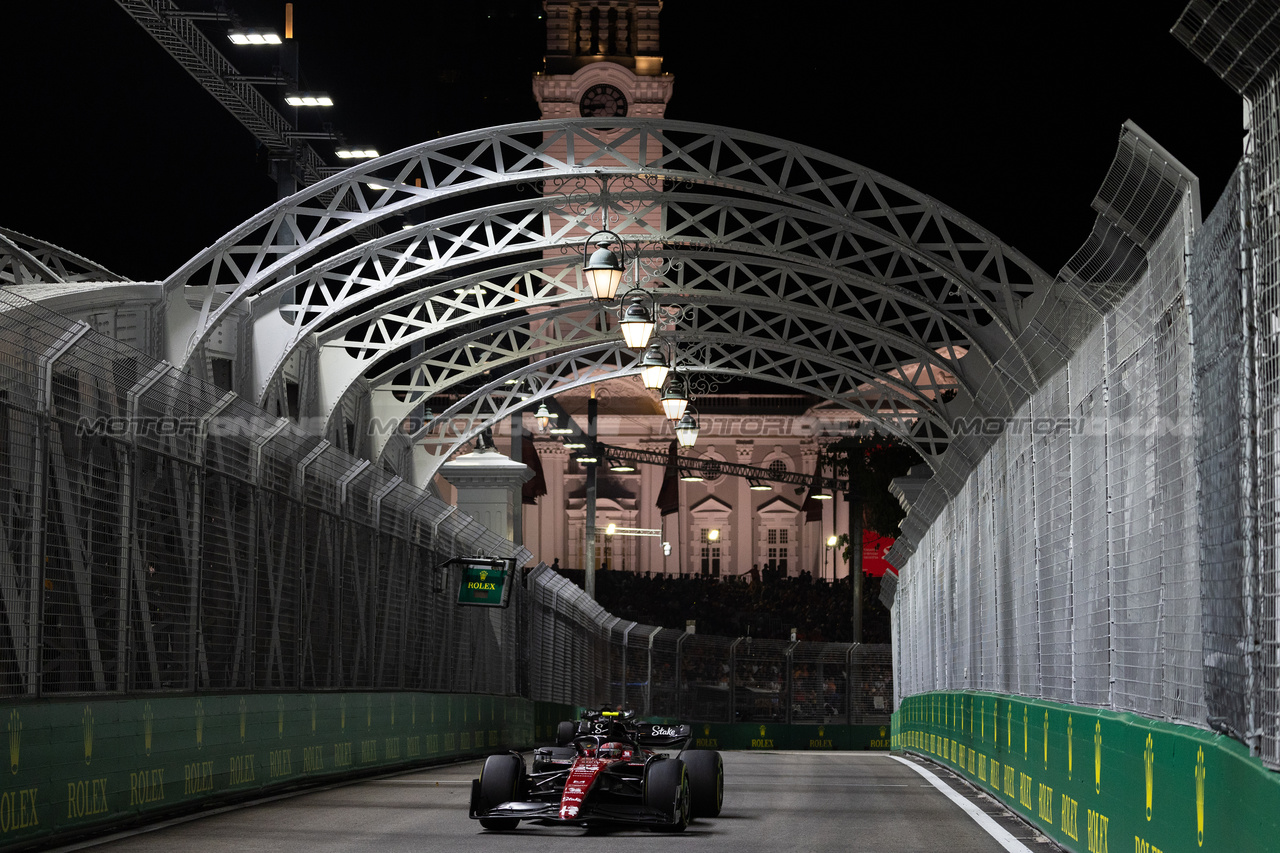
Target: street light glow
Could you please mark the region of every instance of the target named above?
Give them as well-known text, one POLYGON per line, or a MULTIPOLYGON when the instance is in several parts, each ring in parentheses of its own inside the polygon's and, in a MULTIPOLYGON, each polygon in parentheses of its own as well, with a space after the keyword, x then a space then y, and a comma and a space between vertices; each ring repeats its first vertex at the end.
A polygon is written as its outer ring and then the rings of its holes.
POLYGON ((241 28, 228 31, 228 38, 234 45, 278 45, 282 43, 280 36, 273 29, 241 28))
POLYGON ((288 105, 297 107, 302 106, 318 106, 329 107, 333 106, 333 101, 326 93, 318 92, 290 92, 285 95, 285 100, 288 105))

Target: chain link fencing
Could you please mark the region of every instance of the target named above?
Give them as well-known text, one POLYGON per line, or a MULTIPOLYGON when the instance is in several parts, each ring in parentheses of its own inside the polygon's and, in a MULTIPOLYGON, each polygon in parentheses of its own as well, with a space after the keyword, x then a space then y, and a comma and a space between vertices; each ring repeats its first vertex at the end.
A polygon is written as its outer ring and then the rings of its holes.
POLYGON ((703 722, 850 723, 887 723, 892 710, 893 651, 888 644, 860 644, 789 641, 706 635, 619 620, 603 610, 572 582, 540 563, 527 577, 532 608, 529 623, 529 660, 532 679, 530 698, 592 707, 623 706, 651 716, 703 722))
POLYGON ((935 689, 984 689, 1122 710, 1222 731, 1246 743, 1267 765, 1280 769, 1280 524, 1277 509, 1280 457, 1280 223, 1275 202, 1280 163, 1280 113, 1274 76, 1269 74, 1252 98, 1252 145, 1211 214, 1200 224, 1195 186, 1171 157, 1158 150, 1144 163, 1130 140, 1123 143, 1098 199, 1099 232, 1119 232, 1108 239, 1090 239, 1097 260, 1073 260, 1058 278, 1097 304, 1101 316, 1062 366, 1036 389, 1011 423, 1032 425, 1029 430, 1006 430, 923 535, 900 574, 893 611, 898 698, 935 689))
POLYGON ((621 704, 653 714, 703 720, 888 720, 886 704, 859 692, 890 677, 889 648, 707 637, 620 621, 547 566, 516 574, 507 608, 459 607, 454 600, 462 577, 449 558, 477 554, 529 562, 529 554, 426 492, 240 399, 0 288, 0 696, 15 697, 221 690, 419 690, 516 695, 570 704, 621 704))
POLYGON ((526 632, 525 588, 515 583, 510 608, 465 608, 454 605, 460 569, 445 566, 450 557, 479 554, 527 562, 529 554, 388 471, 351 456, 238 398, 5 290, 0 294, 0 696, 17 697, 203 690, 404 689, 507 694, 527 693, 528 672, 514 656, 526 632))
MULTIPOLYGON (((1027 398, 918 542, 901 572, 893 610, 898 698, 932 690, 986 690, 1119 710, 1204 726, 1210 637, 1201 631, 1201 605, 1208 627, 1213 589, 1202 584, 1196 440, 1213 432, 1194 429, 1192 388, 1212 399, 1235 391, 1195 376, 1192 322, 1198 296, 1188 281, 1186 260, 1193 238, 1199 247, 1228 212, 1215 215, 1197 235, 1198 199, 1194 179, 1141 132, 1128 124, 1095 205, 1100 215, 1092 236, 1058 276, 1058 286, 1095 309, 1095 323, 1074 331, 1057 328, 1059 339, 1074 341, 1073 351, 1027 398)), ((1223 371, 1239 369, 1239 358, 1221 358, 1223 371)), ((1242 623, 1229 629, 1239 642, 1242 623)))

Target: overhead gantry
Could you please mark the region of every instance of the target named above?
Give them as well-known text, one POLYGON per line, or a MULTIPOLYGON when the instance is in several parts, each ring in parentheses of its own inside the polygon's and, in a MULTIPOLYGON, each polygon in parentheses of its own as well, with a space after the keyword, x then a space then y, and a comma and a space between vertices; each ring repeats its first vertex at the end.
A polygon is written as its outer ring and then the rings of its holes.
POLYGON ((588 236, 606 226, 632 245, 662 312, 658 332, 677 347, 682 371, 752 377, 809 393, 904 438, 937 470, 959 416, 1008 417, 1036 385, 1055 341, 1030 334, 1040 312, 1061 302, 1047 299, 1054 279, 984 229, 921 193, 854 163, 782 140, 719 127, 660 120, 609 122, 593 119, 509 125, 440 139, 373 160, 310 186, 257 215, 194 258, 165 282, 169 359, 197 373, 207 374, 210 341, 232 329, 241 342, 238 390, 270 408, 296 397, 299 416, 317 418, 339 442, 347 425, 398 424, 427 399, 441 411, 415 435, 383 428, 349 450, 378 459, 393 445, 418 452, 415 478, 423 483, 443 460, 484 427, 569 387, 638 373, 636 355, 619 339, 613 314, 589 298, 577 258, 588 236))

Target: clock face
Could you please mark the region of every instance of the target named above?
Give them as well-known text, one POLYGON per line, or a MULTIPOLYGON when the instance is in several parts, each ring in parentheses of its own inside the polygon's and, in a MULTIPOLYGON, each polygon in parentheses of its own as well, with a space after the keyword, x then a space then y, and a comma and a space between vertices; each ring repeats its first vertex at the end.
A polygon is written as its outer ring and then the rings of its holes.
POLYGON ((624 94, 614 86, 606 84, 598 84, 589 88, 583 95, 580 101, 580 114, 584 117, 621 117, 626 115, 627 107, 627 102, 624 94))

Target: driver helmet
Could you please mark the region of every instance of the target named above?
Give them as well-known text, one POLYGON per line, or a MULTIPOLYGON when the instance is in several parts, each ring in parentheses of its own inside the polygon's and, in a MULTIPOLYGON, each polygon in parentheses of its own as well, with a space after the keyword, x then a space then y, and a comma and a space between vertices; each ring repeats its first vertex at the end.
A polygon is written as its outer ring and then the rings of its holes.
POLYGON ((596 752, 596 757, 604 759, 630 759, 633 755, 633 751, 629 744, 618 742, 606 742, 600 746, 596 752))

